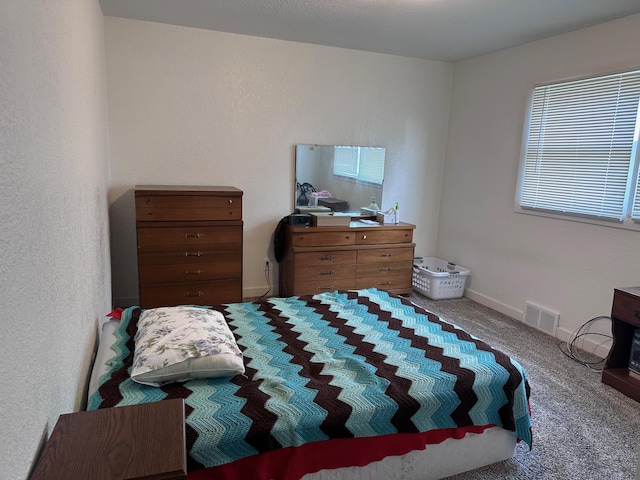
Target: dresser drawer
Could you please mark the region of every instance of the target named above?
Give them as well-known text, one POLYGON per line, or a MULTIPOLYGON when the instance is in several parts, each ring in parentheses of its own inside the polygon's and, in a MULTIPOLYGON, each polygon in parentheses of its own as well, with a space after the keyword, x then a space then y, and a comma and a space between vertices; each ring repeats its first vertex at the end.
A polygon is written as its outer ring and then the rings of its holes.
POLYGON ((241 262, 242 258, 242 245, 235 243, 227 243, 223 244, 189 245, 175 245, 142 246, 138 247, 138 266, 150 265, 189 264, 226 262, 231 261, 241 262))
POLYGON ((242 301, 241 287, 241 279, 226 279, 206 282, 193 282, 178 284, 144 285, 140 286, 140 306, 144 308, 190 304, 191 305, 213 305, 224 303, 238 302, 242 301))
POLYGON ((355 245, 355 233, 350 231, 337 231, 323 232, 313 231, 315 232, 294 233, 291 238, 292 246, 296 247, 317 246, 332 246, 355 245))
POLYGON ((411 243, 413 231, 412 229, 401 229, 393 230, 369 230, 356 232, 356 244, 361 245, 371 245, 397 243, 411 243))
POLYGON ((390 248, 368 249, 362 249, 358 250, 357 264, 379 263, 382 262, 413 261, 414 251, 413 247, 406 248, 402 247, 400 248, 390 248))
POLYGON ((151 221, 195 221, 218 220, 242 220, 242 204, 241 197, 231 196, 180 195, 170 195, 166 196, 154 195, 138 195, 135 200, 136 206, 136 221, 140 222, 151 221))
POLYGON ((618 290, 615 290, 611 316, 633 325, 636 327, 640 327, 640 297, 627 294, 618 290))
POLYGON ((335 278, 351 278, 355 279, 356 273, 354 270, 354 265, 318 265, 314 266, 305 266, 307 267, 296 266, 296 280, 301 282, 310 281, 328 282, 335 278))
POLYGON ((139 283, 145 285, 163 283, 177 283, 232 278, 240 278, 242 273, 242 267, 241 263, 235 260, 226 260, 214 263, 159 264, 149 265, 139 265, 138 272, 139 283))
POLYGON ((408 260, 402 261, 394 261, 365 264, 357 264, 357 273, 358 277, 390 276, 395 275, 406 275, 411 276, 413 266, 412 261, 408 260))
POLYGON ((353 251, 330 251, 326 252, 320 251, 316 252, 300 253, 295 253, 295 263, 296 267, 304 267, 314 265, 354 265, 357 260, 357 252, 352 250, 353 251))
POLYGON ((383 290, 389 290, 400 289, 404 290, 412 288, 412 277, 405 274, 406 275, 392 275, 382 276, 358 277, 356 287, 357 289, 376 288, 383 290))
POLYGON ((191 226, 171 227, 141 227, 137 229, 137 242, 139 246, 156 245, 184 245, 185 247, 193 245, 229 243, 238 243, 242 242, 242 225, 237 226, 217 226, 195 227, 191 226))
POLYGON ((310 295, 337 290, 348 290, 356 288, 356 284, 355 275, 351 278, 324 279, 327 281, 316 281, 296 282, 292 295, 310 295))

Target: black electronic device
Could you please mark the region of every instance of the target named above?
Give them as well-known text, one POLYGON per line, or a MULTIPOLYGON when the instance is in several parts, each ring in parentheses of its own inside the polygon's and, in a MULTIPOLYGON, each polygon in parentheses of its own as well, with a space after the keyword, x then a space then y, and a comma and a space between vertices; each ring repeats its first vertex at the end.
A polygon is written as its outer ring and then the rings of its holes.
POLYGON ((296 213, 289 215, 289 225, 295 226, 299 226, 310 225, 311 221, 311 215, 309 214, 294 214, 296 213))

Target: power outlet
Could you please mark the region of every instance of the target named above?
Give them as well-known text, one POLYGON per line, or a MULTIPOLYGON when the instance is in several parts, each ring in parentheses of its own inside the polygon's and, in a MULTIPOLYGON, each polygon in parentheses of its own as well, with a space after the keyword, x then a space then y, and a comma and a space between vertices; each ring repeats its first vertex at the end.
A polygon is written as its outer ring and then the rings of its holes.
POLYGON ((270 271, 270 261, 268 258, 264 258, 263 261, 263 270, 266 271, 270 271))

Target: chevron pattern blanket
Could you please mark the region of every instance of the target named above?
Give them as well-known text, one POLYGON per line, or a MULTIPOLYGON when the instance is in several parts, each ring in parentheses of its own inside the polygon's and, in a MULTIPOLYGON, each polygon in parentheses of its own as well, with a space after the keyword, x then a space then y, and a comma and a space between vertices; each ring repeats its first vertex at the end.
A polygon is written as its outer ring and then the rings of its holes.
POLYGON ((523 369, 515 360, 401 297, 373 289, 220 305, 215 308, 223 313, 243 353, 246 373, 232 378, 205 379, 154 387, 138 384, 129 378, 139 307, 125 309, 119 328, 110 371, 103 376, 101 386, 89 400, 88 409, 134 404, 178 397, 185 398, 189 471, 219 465, 271 450, 335 438, 366 437, 405 432, 409 433, 476 425, 497 425, 513 432, 514 436, 531 445, 531 427, 528 405, 528 386, 523 369))

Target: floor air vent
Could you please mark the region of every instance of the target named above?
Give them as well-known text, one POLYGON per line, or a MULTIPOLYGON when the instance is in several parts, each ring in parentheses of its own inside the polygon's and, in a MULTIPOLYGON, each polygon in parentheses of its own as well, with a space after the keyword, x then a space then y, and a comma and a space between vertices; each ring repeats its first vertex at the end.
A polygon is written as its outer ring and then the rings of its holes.
POLYGON ((556 330, 559 323, 559 313, 551 311, 530 303, 526 302, 524 321, 525 323, 550 335, 555 336, 556 330))

